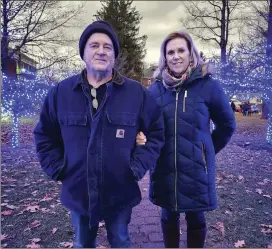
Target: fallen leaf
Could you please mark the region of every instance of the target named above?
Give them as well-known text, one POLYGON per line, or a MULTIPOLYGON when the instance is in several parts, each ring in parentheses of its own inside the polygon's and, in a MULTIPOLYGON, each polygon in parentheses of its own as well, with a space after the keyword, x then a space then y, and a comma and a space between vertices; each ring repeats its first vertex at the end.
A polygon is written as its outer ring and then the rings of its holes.
POLYGON ((15 209, 19 207, 12 205, 11 205, 6 205, 6 207, 10 209, 15 209))
POLYGON ((252 191, 250 190, 246 190, 247 193, 252 193, 252 191))
POLYGON ((267 198, 271 199, 271 196, 269 195, 263 195, 263 197, 267 197, 267 198))
POLYGON ((5 240, 9 238, 9 236, 5 234, 1 234, 1 241, 5 240))
POLYGON ((57 228, 53 228, 52 230, 52 234, 55 234, 57 230, 57 228))
POLYGON ((239 181, 243 181, 244 179, 245 178, 241 175, 238 176, 239 181))
POLYGON ((267 247, 267 248, 272 249, 272 244, 269 244, 267 247))
POLYGON ((13 212, 12 210, 4 210, 6 211, 2 211, 1 214, 5 216, 11 215, 13 212))
POLYGON ((255 209, 251 208, 244 208, 247 210, 253 211, 255 209))
POLYGON ((44 198, 39 201, 49 201, 53 199, 53 198, 46 196, 44 198))
POLYGON ((37 212, 39 210, 39 206, 37 205, 33 205, 35 206, 29 206, 24 210, 32 212, 33 214, 33 212, 37 212))
POLYGON ((40 221, 36 220, 35 220, 30 224, 31 225, 24 230, 25 231, 29 231, 33 228, 36 228, 40 226, 41 225, 40 221))
POLYGON ((35 228, 41 225, 40 221, 36 220, 34 220, 31 224, 32 227, 35 228))
POLYGON ((41 241, 41 239, 39 238, 34 238, 29 240, 31 240, 31 242, 36 243, 41 241))
POLYGON ((236 248, 240 248, 245 246, 245 241, 243 240, 240 241, 239 239, 234 245, 236 248))
POLYGON ((258 182, 259 185, 265 185, 271 181, 267 179, 264 179, 263 182, 258 182))
POLYGON ((232 215, 232 212, 228 210, 226 210, 225 213, 226 214, 232 215))
POLYGON ((61 246, 65 248, 72 248, 73 247, 73 243, 71 242, 61 242, 60 245, 61 246))
POLYGON ((260 224, 262 225, 260 225, 262 229, 261 230, 262 233, 267 234, 272 234, 272 225, 260 224))
POLYGON ((260 189, 256 189, 256 191, 258 194, 262 194, 264 192, 260 189))
POLYGON ((26 245, 26 248, 40 248, 40 245, 33 242, 30 244, 26 245))
POLYGON ((105 225, 105 223, 103 222, 99 222, 99 227, 104 227, 105 225))
POLYGON ((222 234, 223 236, 225 233, 224 223, 222 222, 217 222, 215 226, 217 230, 219 230, 222 234))
POLYGON ((263 181, 265 184, 269 183, 271 180, 265 178, 263 181))
POLYGON ((39 209, 44 213, 46 213, 50 212, 50 209, 44 208, 39 209))

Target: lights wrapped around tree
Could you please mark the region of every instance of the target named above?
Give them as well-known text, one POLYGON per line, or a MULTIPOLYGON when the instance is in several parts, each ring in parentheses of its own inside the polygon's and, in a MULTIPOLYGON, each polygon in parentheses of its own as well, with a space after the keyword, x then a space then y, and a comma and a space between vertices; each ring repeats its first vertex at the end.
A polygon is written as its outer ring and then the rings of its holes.
MULTIPOLYGON (((259 64, 255 64, 255 70, 246 70, 251 68, 253 62, 249 62, 243 58, 238 61, 232 61, 229 63, 224 65, 220 64, 216 64, 217 72, 217 77, 220 81, 227 95, 231 97, 239 93, 260 93, 268 108, 268 125, 266 139, 269 144, 272 144, 272 65, 266 65, 266 61, 265 58, 259 61, 259 64), (237 64, 241 63, 240 68, 237 64), (223 71, 224 75, 219 74, 223 71)), ((251 53, 254 54, 258 53, 260 51, 256 51, 251 53)), ((234 57, 238 57, 239 52, 234 57)))
POLYGON ((19 131, 18 133, 19 125, 19 119, 23 117, 32 117, 39 114, 42 103, 48 91, 52 86, 52 85, 46 82, 41 78, 36 78, 28 79, 22 76, 16 77, 8 77, 4 74, 2 74, 3 83, 2 90, 2 111, 10 116, 12 120, 12 147, 16 149, 19 145, 19 131))

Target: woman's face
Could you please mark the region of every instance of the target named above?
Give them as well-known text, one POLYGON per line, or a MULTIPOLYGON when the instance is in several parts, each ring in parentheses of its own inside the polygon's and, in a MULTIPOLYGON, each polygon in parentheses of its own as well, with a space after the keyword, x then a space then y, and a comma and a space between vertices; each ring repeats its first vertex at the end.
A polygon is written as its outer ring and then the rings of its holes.
POLYGON ((187 68, 189 66, 190 60, 190 54, 189 49, 188 49, 186 40, 182 38, 176 38, 174 39, 169 41, 166 46, 166 63, 170 70, 176 74, 180 74, 184 72, 187 68))

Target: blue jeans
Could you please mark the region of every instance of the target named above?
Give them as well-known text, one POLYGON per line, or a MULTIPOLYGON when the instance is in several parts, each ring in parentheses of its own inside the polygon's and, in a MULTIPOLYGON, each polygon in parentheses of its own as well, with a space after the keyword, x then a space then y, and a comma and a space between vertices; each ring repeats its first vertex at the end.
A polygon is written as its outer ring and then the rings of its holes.
MULTIPOLYGON (((201 229, 206 227, 206 221, 205 216, 203 211, 200 211, 196 212, 187 212, 185 213, 185 217, 187 224, 187 230, 194 230, 201 229)), ((172 225, 171 224, 175 225, 175 224, 179 223, 180 219, 180 214, 169 210, 164 208, 162 208, 161 216, 161 220, 166 224, 172 225)))
MULTIPOLYGON (((123 210, 119 213, 115 214, 110 217, 105 218, 105 225, 107 232, 107 237, 110 244, 112 248, 130 248, 130 240, 128 232, 128 226, 131 220, 132 208, 127 209, 123 210)), ((72 211, 71 210, 72 222, 75 231, 74 248, 96 248, 96 242, 97 232, 100 224, 94 225, 96 226, 89 227, 89 217, 81 215, 72 211)))

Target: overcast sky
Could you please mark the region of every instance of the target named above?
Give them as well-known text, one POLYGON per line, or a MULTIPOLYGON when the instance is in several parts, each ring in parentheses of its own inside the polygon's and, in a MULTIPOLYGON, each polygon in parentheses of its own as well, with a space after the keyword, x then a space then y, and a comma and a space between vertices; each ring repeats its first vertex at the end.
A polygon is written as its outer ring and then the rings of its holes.
MULTIPOLYGON (((146 44, 146 48, 147 52, 145 62, 150 63, 158 61, 159 55, 160 46, 162 42, 166 35, 173 31, 183 29, 180 19, 184 14, 183 1, 135 1, 134 4, 139 12, 143 18, 141 22, 140 29, 140 35, 146 34, 148 37, 146 44)), ((85 4, 84 12, 81 16, 83 22, 82 24, 84 28, 93 21, 93 16, 97 10, 101 8, 101 3, 98 1, 90 1, 85 4)), ((198 50, 202 51, 208 55, 211 50, 207 46, 198 41, 199 40, 194 39, 197 46, 198 50)), ((79 38, 83 30, 77 29, 74 34, 79 38)), ((215 51, 213 48, 213 52, 215 51)))

